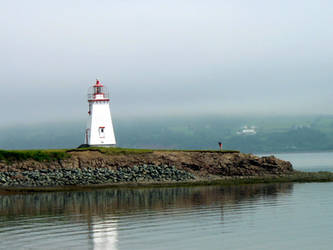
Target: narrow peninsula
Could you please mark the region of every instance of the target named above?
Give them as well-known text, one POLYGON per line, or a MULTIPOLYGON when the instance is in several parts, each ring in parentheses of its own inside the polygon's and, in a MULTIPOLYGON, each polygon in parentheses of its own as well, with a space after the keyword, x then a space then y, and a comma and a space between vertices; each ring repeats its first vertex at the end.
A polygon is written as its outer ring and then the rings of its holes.
POLYGON ((273 182, 333 181, 333 173, 322 172, 310 173, 295 171, 290 162, 281 160, 273 156, 260 157, 250 154, 246 154, 235 151, 158 150, 111 148, 81 148, 68 150, 40 150, 10 151, 0 150, 0 189, 4 191, 44 191, 71 190, 96 187, 105 187, 124 186, 128 187, 145 186, 196 185, 258 183, 273 182))

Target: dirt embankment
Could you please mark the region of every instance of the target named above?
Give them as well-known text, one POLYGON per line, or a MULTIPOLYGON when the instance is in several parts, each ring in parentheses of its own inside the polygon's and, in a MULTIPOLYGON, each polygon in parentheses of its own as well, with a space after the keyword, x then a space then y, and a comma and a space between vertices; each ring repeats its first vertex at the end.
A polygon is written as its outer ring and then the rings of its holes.
POLYGON ((290 162, 283 161, 278 159, 273 156, 265 157, 258 157, 250 154, 236 153, 207 152, 203 151, 156 151, 141 153, 123 153, 109 154, 100 152, 97 150, 88 150, 78 151, 74 150, 69 152, 70 158, 55 161, 45 162, 40 162, 32 160, 17 161, 11 162, 0 162, 0 172, 12 171, 17 172, 41 170, 80 169, 96 169, 100 168, 114 170, 125 168, 132 168, 135 166, 151 165, 156 166, 175 166, 177 169, 189 172, 198 178, 211 177, 236 176, 257 176, 290 174, 294 171, 290 162))

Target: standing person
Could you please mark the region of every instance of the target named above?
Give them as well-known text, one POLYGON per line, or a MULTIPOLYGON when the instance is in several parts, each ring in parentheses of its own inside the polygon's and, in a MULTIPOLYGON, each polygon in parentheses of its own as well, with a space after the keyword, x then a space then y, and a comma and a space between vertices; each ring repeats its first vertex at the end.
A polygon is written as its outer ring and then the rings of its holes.
POLYGON ((218 142, 220 150, 221 152, 222 150, 223 144, 221 143, 223 142, 218 142))

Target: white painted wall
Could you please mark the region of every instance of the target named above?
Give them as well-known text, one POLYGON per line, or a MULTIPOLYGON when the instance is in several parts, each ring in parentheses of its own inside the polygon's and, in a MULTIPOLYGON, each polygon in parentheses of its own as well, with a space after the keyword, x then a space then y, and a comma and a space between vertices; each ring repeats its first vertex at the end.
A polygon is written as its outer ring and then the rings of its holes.
POLYGON ((88 144, 92 146, 111 146, 116 144, 116 140, 115 138, 111 115, 109 103, 108 101, 99 101, 97 102, 93 102, 91 106, 91 113, 90 118, 88 122, 89 135, 88 140, 88 144), (104 133, 101 133, 101 127, 104 127, 104 133))

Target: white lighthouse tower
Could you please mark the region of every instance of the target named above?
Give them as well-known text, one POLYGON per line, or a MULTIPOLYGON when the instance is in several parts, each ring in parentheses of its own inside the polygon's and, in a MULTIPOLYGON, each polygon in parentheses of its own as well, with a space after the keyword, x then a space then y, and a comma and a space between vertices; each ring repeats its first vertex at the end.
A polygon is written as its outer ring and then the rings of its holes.
POLYGON ((99 80, 96 80, 96 84, 89 88, 88 94, 89 112, 88 110, 89 118, 88 123, 86 131, 86 143, 88 146, 107 147, 112 147, 116 145, 116 143, 112 121, 110 109, 110 104, 109 94, 107 88, 101 84, 99 80))

